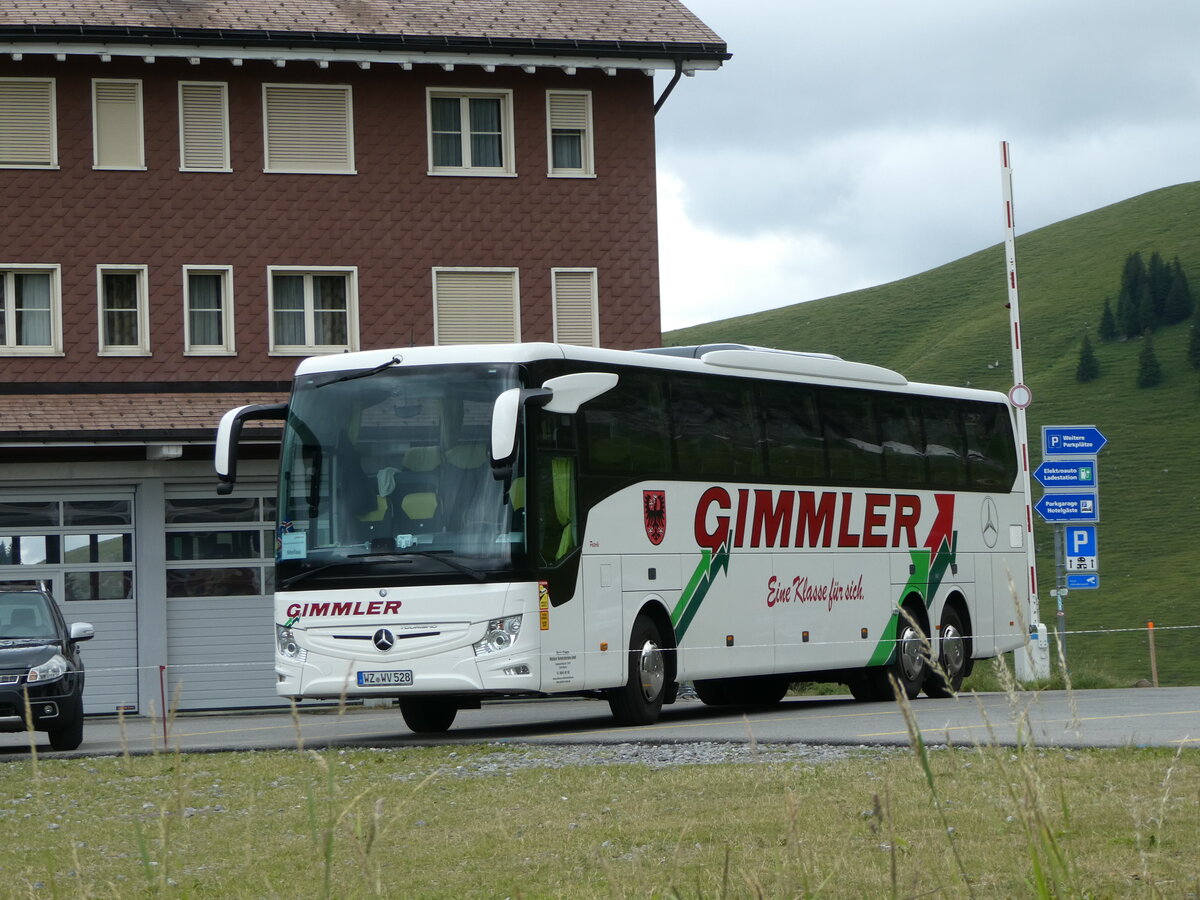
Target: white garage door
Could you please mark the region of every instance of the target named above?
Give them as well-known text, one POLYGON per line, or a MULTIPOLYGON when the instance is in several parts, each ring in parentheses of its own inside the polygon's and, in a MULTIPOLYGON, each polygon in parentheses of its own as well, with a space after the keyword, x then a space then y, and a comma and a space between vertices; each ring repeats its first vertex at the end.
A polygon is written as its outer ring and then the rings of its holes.
POLYGON ((273 488, 245 489, 229 496, 218 496, 207 488, 168 488, 165 504, 168 655, 168 703, 185 710, 285 705, 275 693, 273 611, 274 505, 273 488))
POLYGON ((40 581, 49 585, 68 622, 87 621, 96 627, 96 637, 82 647, 86 667, 85 712, 92 713, 133 712, 137 710, 137 637, 134 592, 133 491, 106 494, 90 493, 66 499, 30 496, 0 498, 0 588, 17 589, 36 587, 40 581))

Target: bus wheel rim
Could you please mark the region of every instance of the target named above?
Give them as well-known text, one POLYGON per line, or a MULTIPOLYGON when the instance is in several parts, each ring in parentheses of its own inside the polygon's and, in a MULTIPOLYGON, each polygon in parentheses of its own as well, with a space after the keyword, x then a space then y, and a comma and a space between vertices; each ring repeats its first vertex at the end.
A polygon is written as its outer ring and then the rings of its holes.
POLYGON ((965 644, 959 631, 954 625, 948 625, 943 629, 942 638, 942 650, 943 664, 948 675, 952 676, 963 670, 965 662, 965 644))
POLYGON ((646 641, 641 648, 638 661, 639 680, 643 697, 648 702, 652 702, 659 696, 663 689, 665 681, 665 667, 661 650, 654 641, 646 641))
POLYGON ((924 664, 921 655, 921 643, 917 631, 909 626, 904 628, 901 639, 900 652, 900 663, 903 674, 909 681, 915 681, 922 675, 924 664))

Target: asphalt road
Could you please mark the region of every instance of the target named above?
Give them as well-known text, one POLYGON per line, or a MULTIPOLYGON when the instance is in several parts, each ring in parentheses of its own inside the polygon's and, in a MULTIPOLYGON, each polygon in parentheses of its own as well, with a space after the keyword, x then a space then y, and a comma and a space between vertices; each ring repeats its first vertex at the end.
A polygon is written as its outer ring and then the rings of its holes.
MULTIPOLYGON (((576 699, 486 703, 482 709, 461 711, 453 728, 443 736, 415 735, 407 730, 397 708, 310 709, 293 716, 288 712, 182 715, 169 722, 139 716, 122 721, 109 717, 87 719, 83 746, 71 753, 53 753, 42 734, 35 736, 38 755, 66 757, 153 753, 165 749, 195 752, 296 747, 298 733, 307 747, 349 746, 397 747, 418 745, 496 743, 562 744, 723 742, 798 743, 813 745, 906 745, 910 737, 903 713, 895 702, 857 703, 847 697, 795 697, 770 710, 745 712, 707 707, 697 701, 683 701, 665 708, 657 725, 632 728, 615 727, 604 702, 576 699)), ((1016 743, 1020 736, 1031 735, 1036 745, 1074 747, 1200 747, 1200 687, 1025 693, 1014 704, 1003 694, 963 695, 956 699, 913 701, 911 709, 925 741, 930 744, 1016 743)), ((29 740, 26 734, 0 734, 0 760, 29 758, 29 740)))

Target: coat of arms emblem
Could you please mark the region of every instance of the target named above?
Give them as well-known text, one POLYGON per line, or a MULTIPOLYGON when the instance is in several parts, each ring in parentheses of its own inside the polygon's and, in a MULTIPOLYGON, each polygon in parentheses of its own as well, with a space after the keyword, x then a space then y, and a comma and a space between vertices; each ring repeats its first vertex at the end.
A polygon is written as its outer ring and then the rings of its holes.
POLYGON ((647 536, 651 543, 656 546, 662 543, 665 536, 666 522, 665 491, 661 490, 643 490, 644 523, 647 536))

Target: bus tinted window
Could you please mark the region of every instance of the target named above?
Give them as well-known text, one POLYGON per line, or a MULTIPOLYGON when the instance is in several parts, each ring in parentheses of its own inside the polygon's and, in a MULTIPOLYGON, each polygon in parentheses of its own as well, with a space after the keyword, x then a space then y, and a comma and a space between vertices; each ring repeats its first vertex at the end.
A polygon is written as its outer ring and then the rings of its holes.
POLYGON ((877 398, 877 405, 886 479, 890 483, 906 487, 923 486, 927 481, 922 421, 918 403, 913 399, 898 395, 892 396, 882 395, 877 398))
POLYGON ((982 489, 1004 491, 1010 490, 1016 476, 1015 443, 1007 410, 999 404, 970 404, 963 413, 967 442, 967 452, 970 481, 973 486, 982 489))
POLYGON ((764 383, 759 386, 759 404, 764 422, 767 453, 767 465, 771 479, 799 484, 824 481, 826 477, 824 440, 813 391, 806 386, 781 383, 764 383))
POLYGON ((879 484, 883 482, 882 456, 871 393, 864 391, 823 389, 819 397, 819 407, 828 456, 830 480, 836 484, 879 484))
POLYGON ((925 448, 930 483, 936 487, 956 487, 967 484, 967 475, 965 447, 959 412, 959 405, 956 401, 937 398, 927 398, 922 402, 925 436, 925 448))
POLYGON ((617 386, 581 407, 582 432, 589 469, 595 473, 639 476, 644 474, 670 471, 671 448, 666 409, 665 379, 657 374, 627 370, 621 372, 617 386))
POLYGON ((688 376, 672 376, 671 381, 671 412, 675 454, 675 471, 688 476, 709 476, 744 480, 762 475, 761 431, 755 407, 751 383, 740 379, 716 379, 688 376))

